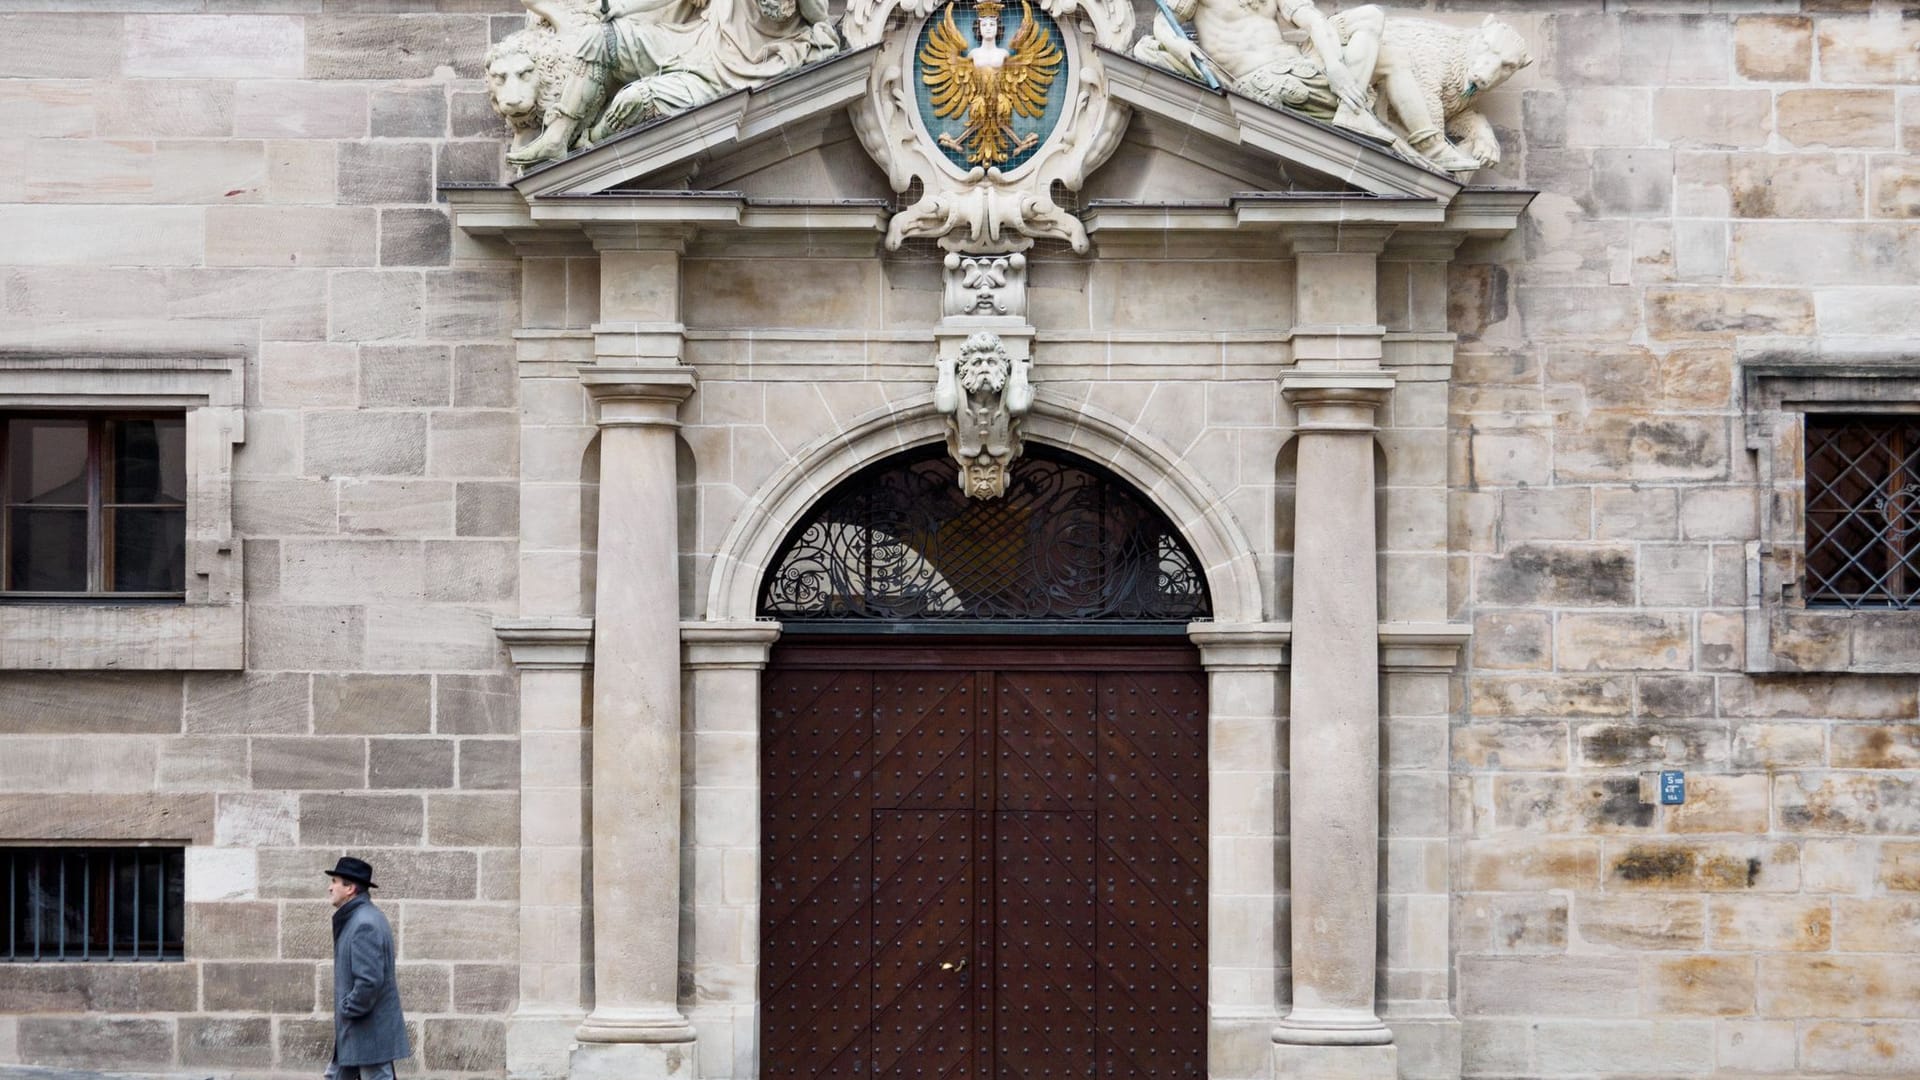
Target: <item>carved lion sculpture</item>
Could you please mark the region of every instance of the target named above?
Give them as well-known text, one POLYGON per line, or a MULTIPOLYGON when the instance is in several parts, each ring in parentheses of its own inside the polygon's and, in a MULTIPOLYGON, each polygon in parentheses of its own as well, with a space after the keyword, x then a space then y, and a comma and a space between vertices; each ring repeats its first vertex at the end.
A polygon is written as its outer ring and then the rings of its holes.
POLYGON ((1479 96, 1495 88, 1533 61, 1526 43, 1512 26, 1490 16, 1477 28, 1458 28, 1427 20, 1394 17, 1387 20, 1382 39, 1382 53, 1405 65, 1426 97, 1429 116, 1443 119, 1444 128, 1460 149, 1484 167, 1498 164, 1502 152, 1490 121, 1473 106, 1479 96))
POLYGON ((567 73, 575 61, 572 40, 542 21, 511 34, 491 47, 485 55, 485 69, 491 106, 513 129, 516 148, 540 134, 550 110, 558 103, 567 73))

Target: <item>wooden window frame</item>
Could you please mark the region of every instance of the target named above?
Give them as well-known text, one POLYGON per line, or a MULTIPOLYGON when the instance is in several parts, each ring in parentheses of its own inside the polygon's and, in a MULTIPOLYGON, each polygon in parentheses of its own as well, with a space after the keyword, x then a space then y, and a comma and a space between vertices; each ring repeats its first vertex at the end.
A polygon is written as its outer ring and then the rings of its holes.
POLYGON ((111 602, 136 600, 182 602, 186 599, 184 541, 180 553, 182 589, 171 591, 118 590, 111 587, 113 576, 110 509, 173 509, 175 504, 107 502, 108 470, 107 424, 117 421, 163 419, 185 421, 183 410, 77 411, 33 410, 0 410, 0 603, 67 601, 111 602), (22 420, 73 420, 87 423, 86 498, 87 526, 87 588, 79 591, 23 590, 10 587, 12 516, 24 504, 15 503, 11 489, 10 424, 22 420))

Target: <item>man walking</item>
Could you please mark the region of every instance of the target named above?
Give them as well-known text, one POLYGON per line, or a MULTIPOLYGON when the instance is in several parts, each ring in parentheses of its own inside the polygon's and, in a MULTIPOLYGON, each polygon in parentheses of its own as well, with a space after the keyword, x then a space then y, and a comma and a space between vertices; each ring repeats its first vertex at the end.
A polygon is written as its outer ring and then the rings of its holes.
POLYGON ((330 1080, 394 1080, 394 1061, 411 1056, 396 981, 393 936, 386 916, 370 902, 367 891, 375 887, 371 865, 351 856, 341 858, 328 874, 328 896, 333 906, 335 1014, 335 1049, 325 1076, 330 1080))

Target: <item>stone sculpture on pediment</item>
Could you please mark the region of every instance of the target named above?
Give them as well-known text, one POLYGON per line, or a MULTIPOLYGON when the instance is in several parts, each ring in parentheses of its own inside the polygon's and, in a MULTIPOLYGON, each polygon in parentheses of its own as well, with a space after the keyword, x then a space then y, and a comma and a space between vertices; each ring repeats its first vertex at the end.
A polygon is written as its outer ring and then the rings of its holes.
POLYGON ((582 143, 596 143, 644 121, 683 112, 734 90, 755 85, 839 51, 839 37, 828 20, 825 0, 524 0, 530 24, 490 49, 486 66, 492 105, 517 131, 516 145, 508 154, 509 162, 524 168, 563 156, 582 143))
POLYGON ((1029 374, 1030 360, 1011 355, 999 335, 985 330, 973 333, 960 343, 956 355, 943 355, 938 359, 934 407, 946 417, 948 450, 960 468, 960 486, 969 497, 979 499, 1000 498, 1006 491, 1009 467, 1022 450, 1020 423, 1033 406, 1034 396, 1029 374))
POLYGON ((1377 5, 1361 5, 1328 16, 1311 0, 1171 0, 1170 15, 1194 23, 1191 36, 1164 12, 1132 50, 1134 57, 1204 83, 1211 71, 1230 90, 1274 107, 1295 110, 1395 146, 1401 152, 1448 172, 1467 173, 1498 163, 1501 151, 1491 125, 1475 107, 1477 99, 1532 62, 1527 46, 1513 27, 1490 16, 1478 27, 1462 28, 1426 20, 1390 16, 1377 5))
POLYGON ((897 193, 920 189, 919 199, 892 217, 885 241, 892 250, 915 238, 932 239, 947 251, 999 254, 1024 251, 1038 239, 1055 239, 1082 253, 1090 248, 1083 224, 1052 199, 1057 186, 1077 192, 1091 172, 1111 156, 1124 131, 1129 111, 1109 94, 1106 72, 1093 46, 1123 51, 1135 34, 1132 7, 1126 0, 851 0, 842 28, 850 47, 879 46, 867 93, 852 109, 854 129, 897 193))

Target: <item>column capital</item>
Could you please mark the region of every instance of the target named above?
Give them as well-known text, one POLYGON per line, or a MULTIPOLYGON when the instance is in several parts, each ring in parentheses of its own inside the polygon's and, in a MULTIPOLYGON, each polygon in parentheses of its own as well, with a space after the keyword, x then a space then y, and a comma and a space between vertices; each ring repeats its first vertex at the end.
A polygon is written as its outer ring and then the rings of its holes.
POLYGON ((1394 372, 1383 369, 1358 369, 1354 370, 1296 371, 1282 379, 1281 394, 1296 410, 1296 430, 1301 432, 1340 433, 1371 433, 1377 430, 1375 415, 1379 407, 1388 400, 1395 382, 1394 372))
POLYGON ((1395 231, 1395 226, 1359 226, 1346 224, 1301 225, 1287 230, 1284 236, 1295 256, 1317 254, 1381 254, 1395 231))
POLYGON ((781 634, 781 625, 775 620, 732 621, 685 621, 680 624, 684 661, 686 668, 697 670, 726 669, 760 669, 765 667, 772 646, 781 634))
POLYGON ((597 424, 603 428, 621 426, 678 426, 677 409, 697 388, 697 375, 692 367, 661 365, 594 365, 579 368, 579 379, 597 406, 597 424))
POLYGON ((1226 671, 1253 671, 1276 672, 1287 664, 1286 650, 1291 638, 1292 625, 1286 622, 1226 623, 1196 621, 1188 625, 1187 636, 1200 649, 1203 667, 1210 673, 1226 671))
POLYGON ((540 617, 497 620, 494 625, 496 635, 507 645, 512 663, 518 670, 577 670, 590 666, 592 657, 593 618, 569 616, 565 617, 540 617))
POLYGON ((668 223, 628 222, 585 222, 582 228, 596 249, 603 251, 668 251, 683 254, 689 241, 697 232, 697 227, 668 223))

